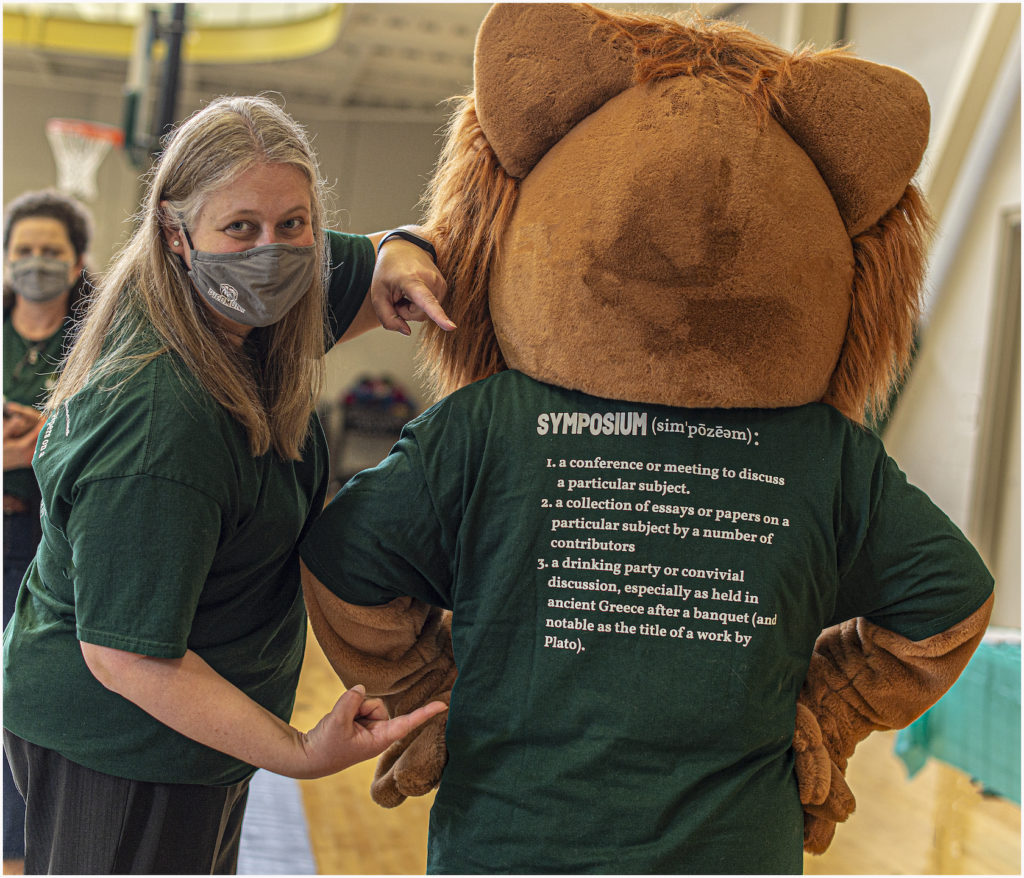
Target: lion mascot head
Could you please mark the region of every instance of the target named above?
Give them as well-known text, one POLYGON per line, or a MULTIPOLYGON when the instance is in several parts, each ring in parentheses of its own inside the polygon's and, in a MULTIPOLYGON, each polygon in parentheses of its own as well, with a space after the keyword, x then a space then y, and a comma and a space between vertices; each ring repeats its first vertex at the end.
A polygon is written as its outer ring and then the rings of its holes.
POLYGON ((919 306, 929 222, 923 199, 911 181, 928 142, 929 108, 923 88, 907 74, 836 50, 787 52, 731 23, 605 12, 586 5, 512 4, 494 6, 477 35, 474 92, 461 99, 427 198, 427 225, 451 289, 446 309, 461 329, 450 336, 432 328, 424 337, 425 368, 439 395, 509 367, 537 379, 603 397, 687 407, 785 407, 823 400, 858 422, 881 412, 909 357, 919 306))

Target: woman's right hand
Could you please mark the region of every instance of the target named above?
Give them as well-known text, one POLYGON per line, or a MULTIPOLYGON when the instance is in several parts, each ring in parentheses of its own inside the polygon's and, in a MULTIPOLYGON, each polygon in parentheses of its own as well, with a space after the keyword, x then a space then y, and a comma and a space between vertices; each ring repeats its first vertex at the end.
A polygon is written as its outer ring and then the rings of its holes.
POLYGON ((377 755, 425 721, 448 708, 437 701, 389 721, 382 701, 366 698, 364 688, 357 685, 343 695, 328 714, 310 731, 304 734, 257 703, 215 671, 196 653, 188 649, 181 658, 165 658, 142 655, 84 641, 79 644, 86 664, 100 684, 127 699, 180 734, 247 763, 286 776, 305 779, 323 777, 377 755))
POLYGON ((443 702, 432 702, 409 713, 390 719, 382 700, 375 698, 366 698, 364 686, 356 685, 341 696, 330 713, 323 718, 312 730, 300 737, 310 773, 296 776, 319 777, 334 773, 357 763, 377 756, 393 743, 403 738, 421 724, 447 709, 443 702))

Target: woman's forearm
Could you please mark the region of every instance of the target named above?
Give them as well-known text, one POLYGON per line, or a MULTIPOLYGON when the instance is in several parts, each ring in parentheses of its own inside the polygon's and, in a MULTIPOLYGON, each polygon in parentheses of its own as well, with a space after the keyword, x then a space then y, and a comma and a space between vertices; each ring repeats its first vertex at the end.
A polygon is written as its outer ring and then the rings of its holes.
POLYGON ((159 721, 191 739, 257 767, 295 778, 322 777, 376 755, 439 710, 435 708, 420 716, 412 714, 388 722, 382 703, 365 699, 359 686, 345 694, 317 727, 305 735, 265 709, 215 671, 192 650, 179 659, 155 658, 82 642, 82 653, 92 673, 102 685, 136 704, 159 721))

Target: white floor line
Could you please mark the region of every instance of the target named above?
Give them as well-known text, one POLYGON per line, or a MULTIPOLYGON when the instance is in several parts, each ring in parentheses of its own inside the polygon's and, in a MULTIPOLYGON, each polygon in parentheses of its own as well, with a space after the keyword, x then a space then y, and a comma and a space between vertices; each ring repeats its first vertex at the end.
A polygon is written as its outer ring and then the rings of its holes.
POLYGON ((301 794, 297 781, 261 770, 256 772, 251 782, 241 839, 237 874, 242 875, 299 875, 316 874, 317 870, 310 842, 301 794))

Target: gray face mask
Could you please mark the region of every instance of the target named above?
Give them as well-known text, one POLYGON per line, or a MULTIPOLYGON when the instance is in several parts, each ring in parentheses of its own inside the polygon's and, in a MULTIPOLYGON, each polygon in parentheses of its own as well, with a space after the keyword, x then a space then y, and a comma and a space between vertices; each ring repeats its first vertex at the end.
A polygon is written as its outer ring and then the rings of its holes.
POLYGON ((53 257, 41 256, 27 256, 10 263, 9 270, 10 282, 16 293, 27 300, 35 302, 46 302, 54 299, 71 289, 68 280, 71 263, 53 257))
POLYGON ((188 231, 184 231, 190 250, 192 269, 187 273, 203 298, 216 312, 238 323, 255 327, 268 326, 279 322, 310 288, 318 265, 315 245, 301 246, 286 244, 270 244, 232 253, 212 253, 194 250, 188 231))

